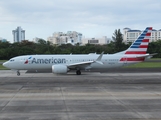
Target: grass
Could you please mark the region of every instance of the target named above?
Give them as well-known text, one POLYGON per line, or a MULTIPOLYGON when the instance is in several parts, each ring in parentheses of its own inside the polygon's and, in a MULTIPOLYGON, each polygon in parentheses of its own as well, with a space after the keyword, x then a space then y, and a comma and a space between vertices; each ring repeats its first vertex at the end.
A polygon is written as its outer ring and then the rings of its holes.
POLYGON ((0 70, 9 70, 9 69, 0 64, 0 70))
POLYGON ((6 60, 0 60, 0 70, 9 70, 9 69, 3 66, 2 63, 8 61, 6 60))
POLYGON ((126 66, 126 68, 161 68, 161 62, 140 62, 142 63, 133 64, 135 65, 126 66))
POLYGON ((161 58, 151 58, 151 60, 161 60, 161 58))
POLYGON ((6 62, 8 60, 0 60, 0 62, 6 62))

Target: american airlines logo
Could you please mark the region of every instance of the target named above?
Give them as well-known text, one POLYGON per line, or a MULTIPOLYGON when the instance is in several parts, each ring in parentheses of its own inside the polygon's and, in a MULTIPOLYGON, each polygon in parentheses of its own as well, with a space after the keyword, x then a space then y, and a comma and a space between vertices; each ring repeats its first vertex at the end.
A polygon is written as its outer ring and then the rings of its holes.
POLYGON ((31 61, 27 60, 26 60, 25 64, 29 63, 32 64, 55 64, 66 63, 66 59, 64 58, 55 58, 45 59, 41 59, 33 58, 31 61))
POLYGON ((24 63, 24 64, 28 64, 30 59, 33 57, 31 55, 24 63))

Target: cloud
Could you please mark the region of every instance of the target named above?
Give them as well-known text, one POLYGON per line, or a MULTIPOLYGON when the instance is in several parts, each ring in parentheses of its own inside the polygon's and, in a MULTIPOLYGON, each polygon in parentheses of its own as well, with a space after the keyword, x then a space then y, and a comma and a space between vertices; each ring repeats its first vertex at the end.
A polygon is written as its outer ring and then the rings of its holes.
MULTIPOLYGON (((56 31, 61 31, 65 32, 69 30, 75 31, 79 31, 87 36, 91 36, 97 34, 99 30, 103 33, 101 34, 111 36, 113 31, 118 28, 122 29, 125 27, 130 27, 134 28, 143 29, 148 25, 153 26, 158 28, 155 29, 161 29, 157 26, 161 26, 160 23, 161 4, 160 0, 150 1, 152 0, 132 0, 134 1, 124 0, 119 1, 117 0, 83 0, 79 1, 75 0, 40 0, 42 1, 36 0, 17 0, 13 1, 9 0, 0 0, 0 28, 6 29, 8 31, 0 31, 4 36, 1 37, 8 37, 6 33, 14 29, 18 26, 22 26, 22 28, 26 30, 26 37, 30 39, 34 37, 46 37, 56 31)), ((8 39, 12 39, 12 34, 7 34, 11 37, 8 39)))

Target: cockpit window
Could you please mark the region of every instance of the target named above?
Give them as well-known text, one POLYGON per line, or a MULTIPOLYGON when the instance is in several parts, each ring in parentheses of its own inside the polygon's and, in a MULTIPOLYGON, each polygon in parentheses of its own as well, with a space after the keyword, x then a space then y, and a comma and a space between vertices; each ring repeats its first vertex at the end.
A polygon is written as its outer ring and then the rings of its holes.
POLYGON ((11 59, 10 62, 13 62, 14 60, 15 59, 11 59))

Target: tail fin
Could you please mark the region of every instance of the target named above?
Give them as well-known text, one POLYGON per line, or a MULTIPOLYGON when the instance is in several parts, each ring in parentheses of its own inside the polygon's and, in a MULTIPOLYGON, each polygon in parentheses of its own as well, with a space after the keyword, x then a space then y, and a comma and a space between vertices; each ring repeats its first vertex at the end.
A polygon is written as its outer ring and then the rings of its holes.
POLYGON ((137 55, 140 54, 146 54, 148 46, 150 39, 152 28, 153 27, 147 27, 142 33, 134 42, 125 52, 125 54, 129 54, 127 55, 133 54, 131 55, 135 54, 137 55))

